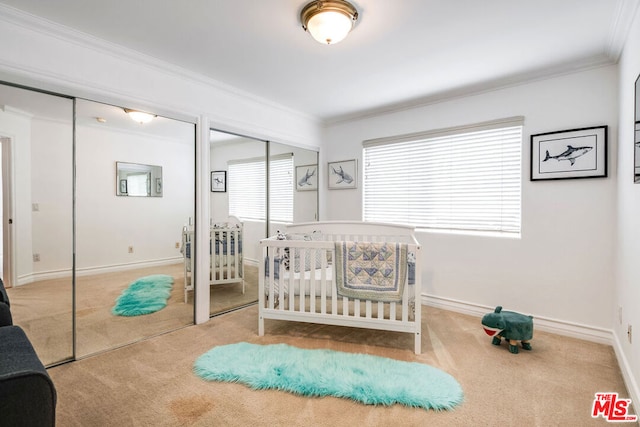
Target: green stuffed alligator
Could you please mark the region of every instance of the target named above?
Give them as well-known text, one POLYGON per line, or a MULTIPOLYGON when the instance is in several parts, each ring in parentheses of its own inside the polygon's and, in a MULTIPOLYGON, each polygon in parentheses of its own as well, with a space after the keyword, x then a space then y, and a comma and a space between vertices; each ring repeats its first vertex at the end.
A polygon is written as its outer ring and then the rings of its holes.
POLYGON ((521 341, 521 345, 524 350, 532 350, 531 346, 529 342, 533 335, 533 320, 532 316, 528 316, 514 312, 508 311, 502 311, 502 306, 497 306, 494 312, 486 314, 482 319, 482 323, 484 330, 488 335, 493 337, 492 345, 500 345, 503 337, 509 342, 509 351, 514 354, 518 353, 517 341, 521 341))

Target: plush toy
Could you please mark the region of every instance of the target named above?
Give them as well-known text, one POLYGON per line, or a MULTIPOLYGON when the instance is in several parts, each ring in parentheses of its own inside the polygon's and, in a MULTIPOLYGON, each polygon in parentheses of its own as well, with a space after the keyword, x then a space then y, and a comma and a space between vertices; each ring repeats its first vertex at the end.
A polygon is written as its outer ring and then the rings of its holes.
POLYGON ((502 311, 502 306, 497 306, 494 312, 486 314, 482 319, 482 323, 484 330, 489 336, 493 337, 492 342, 493 345, 500 345, 504 337, 509 343, 509 351, 514 354, 518 353, 517 341, 521 341, 521 345, 524 350, 532 350, 531 346, 529 342, 533 335, 533 317, 509 311, 502 311))

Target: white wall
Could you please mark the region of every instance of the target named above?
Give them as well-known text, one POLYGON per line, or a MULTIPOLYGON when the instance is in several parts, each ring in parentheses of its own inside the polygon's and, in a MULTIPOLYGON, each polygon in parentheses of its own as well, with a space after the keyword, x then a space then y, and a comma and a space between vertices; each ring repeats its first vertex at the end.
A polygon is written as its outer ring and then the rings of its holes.
MULTIPOLYGON (((181 241, 181 229, 194 215, 195 188, 194 183, 194 139, 186 141, 167 139, 92 126, 79 126, 76 131, 77 181, 76 202, 77 264, 80 271, 130 264, 168 260, 182 256, 174 244, 181 241), (132 197, 116 196, 116 161, 162 166, 163 179, 163 197, 132 197), (128 253, 129 246, 133 246, 134 252, 128 253)), ((182 123, 186 127, 194 126, 182 123)))
POLYGON ((362 220, 362 140, 475 123, 514 116, 525 116, 522 156, 522 238, 516 239, 420 232, 418 237, 423 246, 423 289, 433 304, 454 305, 460 302, 470 306, 491 307, 502 304, 505 308, 532 314, 539 318, 553 319, 594 329, 611 328, 614 234, 615 230, 617 111, 617 67, 609 66, 445 101, 402 111, 331 125, 326 130, 326 149, 322 163, 357 158, 359 171, 358 190, 329 190, 324 197, 322 218, 362 220), (597 125, 609 125, 609 178, 534 182, 529 182, 530 134, 597 125))
POLYGON ((640 269, 638 260, 640 253, 640 184, 633 184, 634 170, 634 86, 640 72, 640 12, 637 12, 619 64, 620 77, 619 82, 619 141, 618 162, 619 162, 617 186, 618 195, 617 210, 616 280, 614 307, 611 317, 621 366, 636 408, 640 400, 640 391, 638 387, 638 378, 640 378, 640 348, 638 344, 640 337, 640 312, 637 305, 640 300, 640 269), (634 336, 631 344, 627 337, 627 326, 632 324, 634 336), (620 322, 617 307, 622 307, 622 317, 620 322))
POLYGON ((16 254, 15 265, 15 273, 19 284, 21 276, 29 275, 33 271, 32 252, 33 243, 32 239, 31 192, 31 117, 19 112, 6 108, 0 112, 0 135, 11 138, 13 163, 14 187, 15 191, 13 204, 14 214, 13 228, 14 238, 19 249, 16 254))
MULTIPOLYGON (((54 272, 63 272, 69 277, 71 273, 73 249, 72 245, 73 167, 73 158, 72 145, 73 139, 72 106, 70 100, 64 99, 59 102, 68 107, 68 121, 60 122, 36 118, 32 121, 30 171, 22 171, 31 174, 31 203, 38 206, 38 211, 32 210, 33 253, 39 254, 40 262, 33 262, 31 270, 23 273, 40 274, 50 274, 54 272)), ((23 180, 26 174, 17 170, 17 181, 23 180)), ((24 249, 20 243, 17 253, 23 257, 31 254, 20 254, 24 249)))

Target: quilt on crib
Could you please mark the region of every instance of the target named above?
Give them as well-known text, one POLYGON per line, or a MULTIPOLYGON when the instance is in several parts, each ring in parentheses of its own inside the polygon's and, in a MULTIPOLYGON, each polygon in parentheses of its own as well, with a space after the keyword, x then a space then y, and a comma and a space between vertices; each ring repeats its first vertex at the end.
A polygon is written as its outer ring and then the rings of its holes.
POLYGON ((338 241, 335 243, 336 261, 336 279, 337 291, 339 295, 357 299, 387 302, 401 302, 408 271, 408 245, 404 243, 382 243, 338 241))

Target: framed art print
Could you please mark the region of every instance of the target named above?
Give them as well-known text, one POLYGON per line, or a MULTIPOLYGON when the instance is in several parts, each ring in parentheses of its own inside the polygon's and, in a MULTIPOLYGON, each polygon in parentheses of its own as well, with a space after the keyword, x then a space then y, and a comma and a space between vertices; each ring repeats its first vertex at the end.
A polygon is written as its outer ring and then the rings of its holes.
POLYGON ((591 127, 531 135, 531 181, 544 180, 607 177, 607 126, 591 127))
POLYGON ((353 189, 357 188, 357 163, 355 159, 343 161, 331 162, 328 163, 328 189, 353 189))
POLYGON ((313 164, 311 165, 306 165, 296 166, 295 170, 296 172, 296 191, 310 191, 318 189, 318 164, 313 164))
POLYGON ((227 189, 226 184, 226 171, 211 171, 211 192, 226 192, 227 189))

